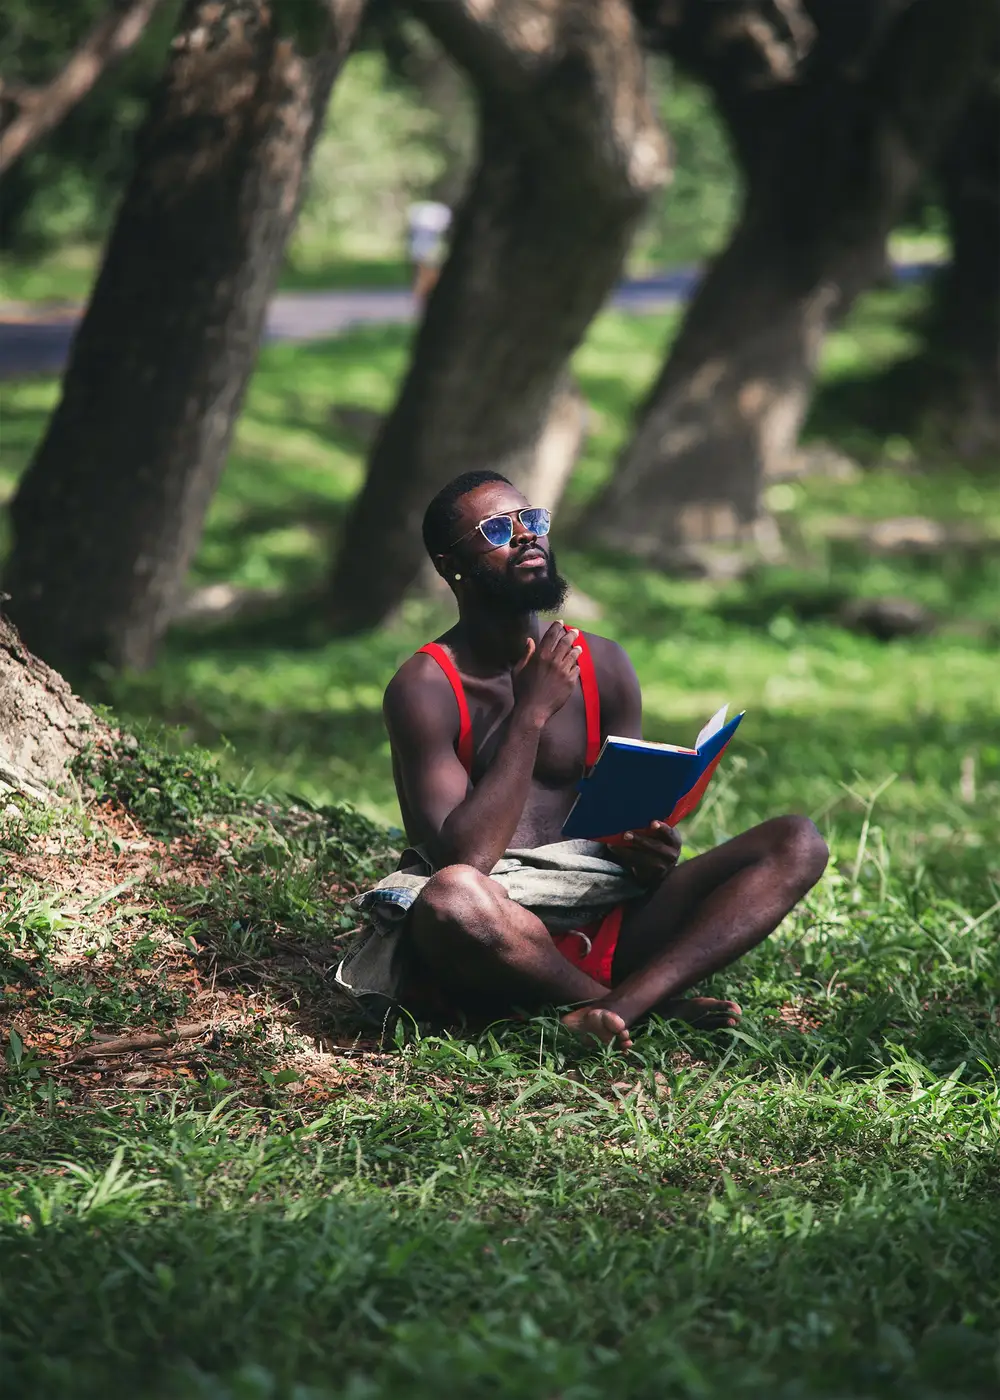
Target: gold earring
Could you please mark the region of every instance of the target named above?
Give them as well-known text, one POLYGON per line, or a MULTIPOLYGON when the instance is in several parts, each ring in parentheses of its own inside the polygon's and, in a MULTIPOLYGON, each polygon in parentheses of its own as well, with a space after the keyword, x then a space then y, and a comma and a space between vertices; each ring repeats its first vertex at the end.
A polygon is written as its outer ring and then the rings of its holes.
POLYGON ((460 572, 456 572, 453 580, 457 582, 461 580, 462 576, 460 572))

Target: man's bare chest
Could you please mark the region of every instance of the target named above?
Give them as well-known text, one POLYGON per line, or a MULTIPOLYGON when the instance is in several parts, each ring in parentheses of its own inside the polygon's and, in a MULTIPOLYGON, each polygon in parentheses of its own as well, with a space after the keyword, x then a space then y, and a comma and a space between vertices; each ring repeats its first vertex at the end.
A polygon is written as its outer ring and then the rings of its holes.
MULTIPOLYGON (((533 773, 533 781, 548 788, 561 789, 572 787, 584 773, 586 750, 586 716, 582 693, 579 685, 562 709, 550 718, 541 733, 533 773)), ((466 695, 472 724, 474 753, 473 781, 488 769, 507 733, 514 706, 513 691, 508 687, 505 692, 492 685, 480 688, 469 683, 466 695)))

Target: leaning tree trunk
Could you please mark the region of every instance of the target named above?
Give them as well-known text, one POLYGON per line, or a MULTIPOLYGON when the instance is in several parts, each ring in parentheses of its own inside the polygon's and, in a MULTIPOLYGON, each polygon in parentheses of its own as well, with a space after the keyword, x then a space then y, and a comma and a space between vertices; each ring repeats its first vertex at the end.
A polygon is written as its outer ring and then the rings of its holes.
POLYGON ((429 302, 401 394, 375 445, 365 485, 348 517, 330 586, 330 611, 342 630, 370 628, 386 616, 418 574, 422 558, 420 521, 429 497, 451 477, 466 469, 494 469, 521 481, 533 469, 564 388, 564 366, 619 272, 634 224, 650 192, 666 178, 665 146, 647 100, 643 59, 624 0, 589 6, 526 0, 485 7, 476 0, 419 5, 420 15, 473 80, 480 106, 479 163, 456 219, 451 253, 429 302), (371 569, 372 542, 377 542, 379 568, 371 569))
POLYGON ((748 181, 744 211, 731 243, 707 273, 670 355, 638 417, 636 429, 609 484, 589 509, 583 528, 588 539, 668 567, 705 566, 702 544, 770 543, 760 492, 767 478, 789 471, 812 391, 819 351, 829 326, 884 269, 886 238, 921 172, 976 82, 982 48, 995 22, 991 9, 975 0, 921 0, 865 38, 850 62, 845 61, 842 32, 836 31, 833 57, 824 55, 823 5, 812 7, 819 24, 809 70, 789 70, 793 81, 762 87, 705 63, 705 75, 712 79, 748 181))
POLYGON ((975 96, 941 159, 939 170, 951 241, 951 263, 937 278, 922 363, 921 426, 963 457, 987 456, 999 460, 1000 446, 1000 74, 994 73, 989 83, 975 96))
POLYGON ((58 408, 13 503, 14 546, 6 581, 12 612, 28 645, 62 670, 78 674, 99 662, 140 668, 150 663, 175 602, 223 465, 289 232, 292 228, 309 155, 334 79, 357 27, 364 0, 317 0, 314 52, 278 26, 279 9, 255 0, 188 0, 163 82, 139 142, 136 168, 115 225, 87 314, 75 341, 58 408))
POLYGON ((88 744, 106 733, 106 726, 72 690, 64 679, 27 650, 13 626, 0 614, 0 808, 13 792, 46 801, 53 790, 68 782, 67 765, 88 744))

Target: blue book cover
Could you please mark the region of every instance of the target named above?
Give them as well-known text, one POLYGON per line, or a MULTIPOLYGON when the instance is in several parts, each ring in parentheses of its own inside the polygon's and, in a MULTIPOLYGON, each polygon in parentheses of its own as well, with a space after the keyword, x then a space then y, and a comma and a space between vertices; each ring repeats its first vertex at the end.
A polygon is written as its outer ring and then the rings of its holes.
POLYGON ((565 839, 608 839, 627 831, 641 829, 658 820, 674 825, 697 806, 723 753, 743 717, 743 712, 726 722, 728 707, 724 707, 705 725, 692 749, 608 735, 590 772, 578 785, 578 796, 561 830, 565 839))

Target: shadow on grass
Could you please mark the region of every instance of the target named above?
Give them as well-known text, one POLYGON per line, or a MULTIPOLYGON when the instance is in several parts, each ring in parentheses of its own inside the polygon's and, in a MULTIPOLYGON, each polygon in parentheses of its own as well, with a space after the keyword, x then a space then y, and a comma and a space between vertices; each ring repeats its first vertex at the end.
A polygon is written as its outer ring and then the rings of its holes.
POLYGON ((536 1162, 537 1132, 472 1131, 412 1102, 345 1117, 343 1133, 266 1132, 253 1143, 229 1115, 229 1136, 203 1121, 159 1126, 147 1112, 143 1126, 151 1141, 131 1148, 140 1176, 97 1205, 80 1206, 86 1187, 67 1188, 50 1224, 6 1226, 6 1247, 17 1255, 17 1286, 4 1295, 6 1371, 23 1400, 69 1392, 83 1399, 128 1391, 168 1399, 289 1394, 302 1383, 317 1400, 348 1394, 433 1400, 444 1394, 536 1400, 558 1394, 761 1396, 983 1397, 994 1392, 998 1298, 993 1267, 1000 1240, 996 1211, 970 1190, 971 1171, 920 1166, 893 1183, 883 1175, 845 1202, 804 1201, 793 1179, 762 1181, 759 1191, 720 1190, 685 1200, 650 1170, 643 1176, 552 1143, 553 1172, 536 1162), (496 1202, 485 1219, 462 1192, 473 1184, 496 1202), (559 1203, 554 1172, 589 1209, 559 1203), (404 1165, 413 1185, 395 1193, 404 1165), (139 1192, 158 1175, 145 1207, 139 1192))

